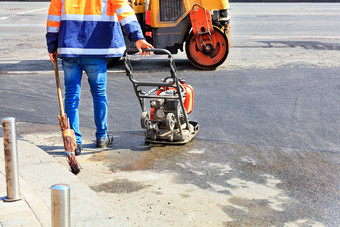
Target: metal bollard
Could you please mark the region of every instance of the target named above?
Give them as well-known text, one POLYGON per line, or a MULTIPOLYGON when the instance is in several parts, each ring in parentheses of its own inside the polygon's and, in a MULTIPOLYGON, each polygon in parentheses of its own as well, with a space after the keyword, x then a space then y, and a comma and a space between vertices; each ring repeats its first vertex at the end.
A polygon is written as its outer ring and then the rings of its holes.
POLYGON ((7 198, 3 200, 9 202, 20 200, 21 199, 20 194, 19 182, 18 159, 17 143, 16 134, 16 123, 15 118, 11 117, 2 119, 3 131, 4 148, 5 158, 6 182, 7 182, 7 198))
POLYGON ((56 184, 51 187, 51 201, 52 227, 69 227, 70 225, 70 186, 66 184, 56 184))

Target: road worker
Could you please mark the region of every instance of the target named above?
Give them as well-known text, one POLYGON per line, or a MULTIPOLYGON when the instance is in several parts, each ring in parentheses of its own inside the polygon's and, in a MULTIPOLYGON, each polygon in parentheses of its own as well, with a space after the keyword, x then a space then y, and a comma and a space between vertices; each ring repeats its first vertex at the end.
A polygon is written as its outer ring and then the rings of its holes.
POLYGON ((54 55, 62 59, 62 65, 64 73, 65 93, 65 111, 70 121, 70 126, 74 130, 76 139, 77 147, 74 154, 79 155, 83 149, 82 144, 82 137, 79 127, 79 112, 78 107, 80 98, 82 73, 86 72, 93 100, 94 112, 94 119, 96 127, 96 146, 100 148, 105 147, 113 142, 113 136, 107 133, 107 111, 108 109, 106 89, 107 71, 107 58, 112 57, 121 57, 126 47, 121 27, 123 27, 128 38, 135 43, 136 47, 143 56, 147 54, 141 50, 144 49, 153 48, 152 45, 145 41, 142 31, 134 13, 127 0, 51 0, 48 13, 46 38, 48 50, 48 54, 52 62, 54 61, 54 55))

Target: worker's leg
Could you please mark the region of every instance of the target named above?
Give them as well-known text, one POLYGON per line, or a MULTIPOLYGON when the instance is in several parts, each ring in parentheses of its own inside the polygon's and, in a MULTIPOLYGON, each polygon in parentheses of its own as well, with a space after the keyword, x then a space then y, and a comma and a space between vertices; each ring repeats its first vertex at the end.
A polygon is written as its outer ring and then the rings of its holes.
POLYGON ((65 96, 65 112, 70 121, 70 127, 74 130, 77 144, 82 144, 82 139, 81 134, 79 128, 79 113, 78 108, 81 92, 81 87, 82 69, 79 63, 79 58, 62 58, 62 64, 64 72, 65 96))
POLYGON ((107 136, 107 112, 108 108, 107 103, 106 84, 107 78, 107 67, 106 58, 82 58, 81 60, 83 68, 87 74, 93 100, 94 112, 94 118, 96 126, 96 139, 105 139, 107 136))

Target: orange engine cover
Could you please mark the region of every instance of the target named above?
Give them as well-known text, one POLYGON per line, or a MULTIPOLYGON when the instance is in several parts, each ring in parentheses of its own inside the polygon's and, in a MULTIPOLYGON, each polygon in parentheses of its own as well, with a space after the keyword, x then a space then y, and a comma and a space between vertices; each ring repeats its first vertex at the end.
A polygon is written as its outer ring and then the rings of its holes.
POLYGON ((182 84, 186 91, 186 98, 185 96, 184 106, 187 111, 187 114, 190 114, 191 113, 193 109, 194 99, 194 92, 192 86, 186 84, 182 84))

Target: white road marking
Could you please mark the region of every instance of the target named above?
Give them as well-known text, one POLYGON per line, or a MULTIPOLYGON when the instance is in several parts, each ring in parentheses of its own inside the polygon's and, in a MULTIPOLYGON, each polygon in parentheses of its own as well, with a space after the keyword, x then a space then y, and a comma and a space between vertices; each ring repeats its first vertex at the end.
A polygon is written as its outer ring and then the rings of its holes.
POLYGON ((21 15, 23 14, 35 12, 41 11, 45 11, 49 9, 47 8, 42 8, 38 9, 32 10, 21 12, 15 13, 21 15))
POLYGON ((25 28, 40 27, 45 28, 46 26, 46 24, 0 24, 0 28, 25 28))
POLYGON ((245 36, 239 35, 241 36, 233 36, 233 38, 242 39, 258 39, 256 40, 263 39, 278 39, 276 38, 285 39, 289 39, 287 40, 294 39, 340 39, 340 36, 283 36, 279 35, 273 36, 245 36))
POLYGON ((13 17, 17 15, 23 15, 29 13, 41 11, 46 11, 50 8, 40 8, 38 9, 30 10, 16 13, 16 14, 10 16, 4 17, 0 17, 0 20, 9 19, 11 17, 13 17))

